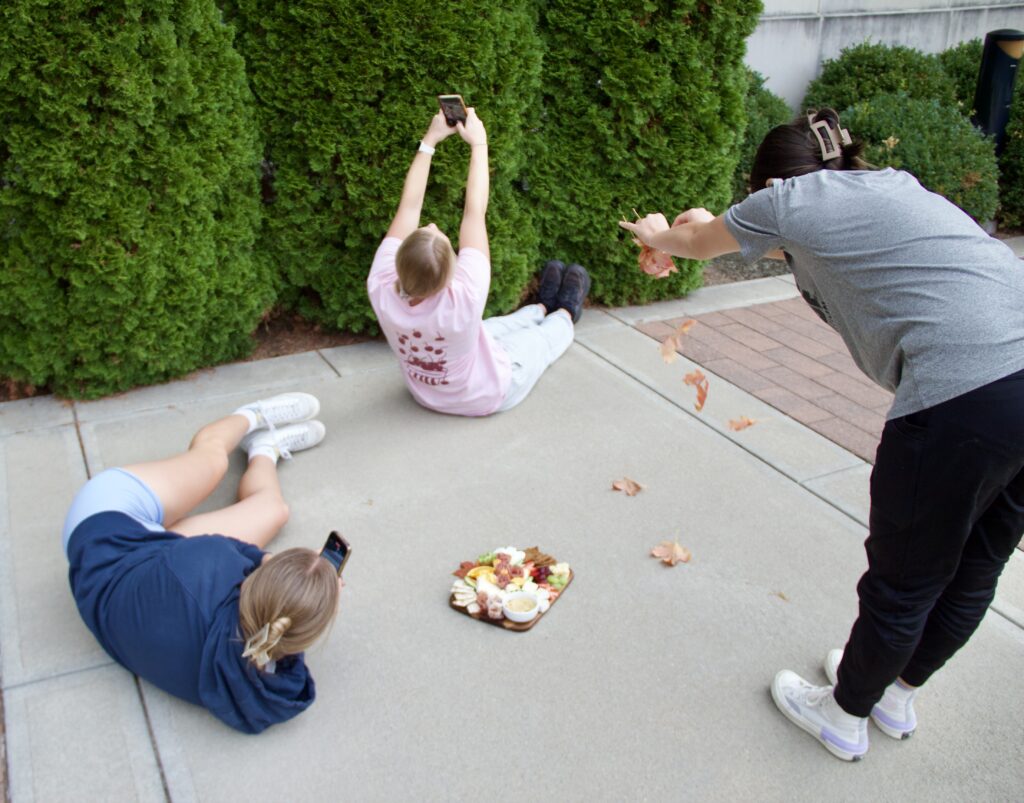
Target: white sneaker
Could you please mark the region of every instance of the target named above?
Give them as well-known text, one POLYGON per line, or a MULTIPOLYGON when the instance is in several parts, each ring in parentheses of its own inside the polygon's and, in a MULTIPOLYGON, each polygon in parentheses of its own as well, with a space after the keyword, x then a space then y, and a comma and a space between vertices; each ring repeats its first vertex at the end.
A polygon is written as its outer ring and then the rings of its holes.
MULTIPOLYGON (((917 690, 904 688, 894 682, 887 687, 883 696, 875 705, 871 712, 871 718, 880 731, 893 738, 901 740, 909 738, 916 730, 917 722, 913 701, 917 690)), ((843 649, 833 649, 827 654, 824 665, 825 673, 834 686, 837 682, 837 671, 843 655, 843 649)))
POLYGON ((256 425, 255 430, 282 425, 303 422, 314 418, 320 410, 320 404, 317 398, 311 394, 299 392, 288 392, 241 406, 240 410, 247 410, 252 411, 256 418, 256 425))
POLYGON ((809 683, 792 671, 782 670, 775 676, 771 688, 772 697, 779 710, 792 722, 819 740, 830 753, 845 761, 859 761, 868 751, 867 718, 856 717, 843 711, 834 700, 831 686, 818 687, 809 683))
POLYGON ((314 447, 322 441, 325 435, 325 427, 320 421, 312 420, 301 423, 293 424, 277 429, 254 431, 245 437, 240 445, 251 457, 258 453, 271 453, 277 457, 291 459, 292 453, 314 447))

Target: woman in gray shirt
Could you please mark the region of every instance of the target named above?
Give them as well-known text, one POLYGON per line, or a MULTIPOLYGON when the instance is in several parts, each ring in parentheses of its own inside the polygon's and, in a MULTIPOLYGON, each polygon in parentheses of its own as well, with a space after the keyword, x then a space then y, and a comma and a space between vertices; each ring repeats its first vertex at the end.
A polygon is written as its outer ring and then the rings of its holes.
POLYGON ((911 174, 894 170, 868 170, 834 110, 825 110, 772 130, 760 146, 753 165, 750 196, 718 217, 701 208, 684 211, 671 226, 661 213, 621 224, 649 246, 680 257, 703 259, 738 251, 750 262, 767 254, 786 258, 804 299, 843 339, 858 366, 877 384, 895 393, 872 470, 868 568, 858 584, 859 612, 844 650, 831 650, 824 665, 833 686, 816 687, 789 670, 780 671, 772 683, 772 695, 781 712, 843 760, 859 760, 868 750, 867 717, 890 737, 905 739, 917 728, 913 702, 916 690, 972 636, 993 598, 998 577, 1024 532, 1024 266, 1004 244, 988 236, 960 208, 923 188, 911 174))

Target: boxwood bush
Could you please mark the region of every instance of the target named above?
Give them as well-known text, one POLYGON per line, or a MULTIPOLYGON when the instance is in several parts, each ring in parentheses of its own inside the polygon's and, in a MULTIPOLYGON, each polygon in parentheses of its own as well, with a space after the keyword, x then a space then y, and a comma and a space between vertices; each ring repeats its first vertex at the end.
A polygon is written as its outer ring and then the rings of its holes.
MULTIPOLYGON (((526 134, 539 113, 539 80, 542 52, 532 3, 437 0, 338 0, 284 4, 267 0, 230 0, 224 9, 239 31, 238 44, 248 64, 249 78, 260 107, 260 128, 266 143, 263 191, 266 221, 259 247, 285 285, 282 301, 311 319, 356 332, 377 327, 366 296, 365 281, 374 253, 397 206, 404 177, 419 141, 437 107, 436 94, 458 92, 473 106, 488 128, 492 174, 489 219, 494 273, 488 312, 504 311, 516 306, 529 274, 539 268, 535 217, 525 208, 520 187, 527 157, 526 134)), ((423 211, 423 223, 434 221, 456 241, 469 159, 468 147, 455 134, 438 147, 423 211)))
POLYGON ((839 58, 824 61, 819 77, 809 84, 803 103, 804 109, 830 107, 839 111, 880 94, 902 93, 911 98, 934 99, 945 105, 955 104, 957 88, 936 56, 925 54, 913 48, 866 42, 842 50, 839 58))
POLYGON ((1004 149, 999 158, 1000 174, 1000 220, 1004 225, 1012 227, 1024 227, 1024 89, 1021 85, 1024 80, 1018 75, 1004 143, 1004 149))
POLYGON ((978 221, 990 220, 998 204, 997 167, 991 140, 984 137, 954 106, 944 105, 935 100, 912 98, 902 94, 882 94, 856 105, 842 114, 843 125, 867 143, 865 158, 876 167, 892 167, 909 171, 927 188, 949 199, 978 221))
POLYGON ((965 116, 970 117, 974 114, 974 101, 980 69, 983 47, 982 40, 977 38, 959 44, 938 54, 939 62, 955 85, 955 100, 960 110, 965 116))
POLYGON ((258 144, 244 68, 213 0, 114 0, 108 2, 9 0, 0 7, 0 376, 49 386, 72 397, 91 397, 178 375, 195 368, 238 357, 249 348, 249 335, 270 299, 267 281, 253 264, 252 249, 258 222, 258 144))
POLYGON ((720 212, 732 198, 732 180, 745 127, 743 99, 747 89, 743 59, 744 41, 756 24, 761 4, 752 0, 720 2, 652 0, 641 5, 610 0, 550 0, 541 5, 540 27, 545 40, 543 119, 531 142, 529 193, 540 228, 543 252, 587 266, 593 278, 592 298, 602 303, 616 304, 679 296, 700 283, 699 264, 677 260, 680 270, 669 278, 653 281, 637 269, 637 249, 617 226, 617 218, 661 210, 669 214, 698 204, 720 212))
POLYGON ((745 132, 733 181, 733 203, 737 203, 745 198, 750 192, 749 181, 753 160, 759 146, 766 135, 772 128, 790 121, 793 115, 785 101, 764 86, 765 78, 755 71, 747 69, 748 87, 744 103, 747 120, 745 132))
MULTIPOLYGON (((1024 226, 1024 98, 1023 79, 1017 75, 1004 142, 1003 150, 998 159, 999 169, 1000 207, 998 215, 1001 224, 1012 227, 1024 226)), ((969 116, 974 113, 973 104, 983 51, 982 39, 975 39, 960 44, 940 54, 939 58, 947 71, 957 84, 957 95, 961 110, 969 116)))

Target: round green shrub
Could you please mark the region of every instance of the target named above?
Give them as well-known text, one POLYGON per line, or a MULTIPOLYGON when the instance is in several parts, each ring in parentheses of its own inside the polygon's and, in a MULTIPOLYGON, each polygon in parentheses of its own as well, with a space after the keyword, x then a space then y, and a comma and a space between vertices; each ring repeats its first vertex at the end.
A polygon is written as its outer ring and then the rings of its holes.
POLYGON ((641 5, 609 0, 552 0, 541 5, 540 28, 545 41, 543 117, 530 143, 529 197, 541 230, 541 242, 545 255, 582 263, 594 278, 590 298, 603 303, 618 304, 679 296, 700 284, 700 263, 677 260, 679 272, 656 282, 637 268, 638 249, 615 223, 619 218, 661 210, 669 214, 697 205, 721 211, 732 197, 732 180, 745 127, 743 99, 748 87, 743 62, 744 42, 755 26, 762 5, 754 0, 717 2, 652 0, 641 5))
POLYGON ((892 167, 910 172, 928 189, 949 199, 978 221, 993 219, 998 201, 998 174, 992 141, 986 138, 953 106, 945 106, 936 101, 889 94, 876 96, 845 111, 843 122, 853 136, 862 138, 867 144, 865 159, 876 167, 892 167))
POLYGON ((999 158, 1000 178, 1000 222, 1006 227, 1024 227, 1024 89, 1021 85, 1024 80, 1018 75, 1010 111, 1010 116, 1006 131, 1003 151, 999 158))
POLYGON ((867 42, 842 50, 838 58, 824 61, 821 74, 809 84, 803 103, 803 109, 831 107, 841 112, 851 106, 880 94, 902 93, 911 98, 934 99, 945 105, 956 104, 956 84, 946 73, 937 57, 925 54, 912 48, 867 42))
MULTIPOLYGON (((998 158, 1000 200, 998 217, 1002 225, 1013 227, 1024 226, 1024 92, 1021 88, 1022 79, 1017 75, 1004 142, 1003 151, 998 158)), ((980 38, 958 44, 939 55, 940 61, 957 86, 957 98, 962 112, 969 117, 974 114, 973 106, 983 52, 983 43, 980 38)))
POLYGON ((745 198, 750 192, 749 181, 754 157, 763 139, 772 128, 789 122, 793 115, 785 101, 764 86, 765 78, 755 71, 748 69, 748 88, 744 103, 747 121, 744 137, 733 181, 733 203, 737 203, 745 198))
POLYGON ((974 114, 974 102, 983 51, 983 44, 981 39, 976 38, 959 44, 938 54, 939 61, 948 76, 953 80, 955 87, 955 101, 961 112, 969 118, 974 114))
MULTIPOLYGON (((264 184, 265 222, 259 248, 285 286, 281 300, 312 320, 355 331, 377 329, 364 286, 374 253, 396 209, 405 175, 420 139, 437 107, 436 94, 461 93, 487 126, 490 146, 491 192, 488 220, 493 266, 488 313, 508 310, 517 305, 528 276, 539 268, 536 227, 519 189, 527 159, 526 136, 538 114, 542 46, 535 29, 535 12, 532 2, 491 3, 444 0, 337 0, 288 4, 263 0, 231 0, 224 10, 239 30, 238 45, 247 61, 250 82, 259 104, 261 133, 266 143, 264 184)), ((434 158, 421 222, 436 222, 456 242, 470 151, 456 134, 440 145, 434 158)))
POLYGON ((253 263, 252 250, 259 218, 258 191, 259 149, 243 65, 213 0, 114 0, 107 2, 8 0, 0 10, 0 376, 49 386, 62 395, 88 398, 180 375, 192 369, 241 356, 250 348, 250 335, 273 291, 253 263))

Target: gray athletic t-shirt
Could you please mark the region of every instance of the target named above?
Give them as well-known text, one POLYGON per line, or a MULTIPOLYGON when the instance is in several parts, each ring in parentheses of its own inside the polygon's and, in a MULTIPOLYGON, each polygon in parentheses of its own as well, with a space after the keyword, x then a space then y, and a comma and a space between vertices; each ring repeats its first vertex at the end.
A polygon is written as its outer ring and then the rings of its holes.
POLYGON ((842 337, 856 363, 873 381, 896 394, 888 419, 917 412, 1024 369, 1024 265, 1006 245, 986 235, 960 208, 923 188, 910 173, 887 169, 878 171, 821 171, 785 180, 753 194, 727 211, 723 221, 741 246, 741 255, 750 262, 775 249, 782 248, 804 299, 842 337))

